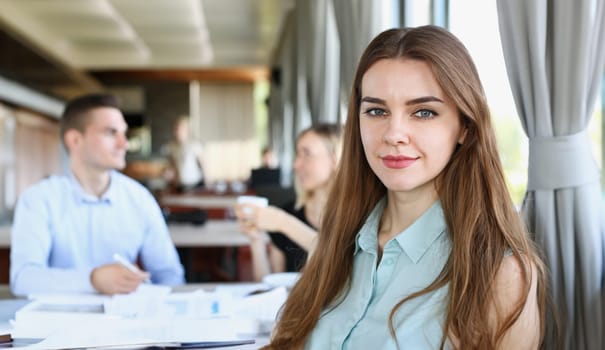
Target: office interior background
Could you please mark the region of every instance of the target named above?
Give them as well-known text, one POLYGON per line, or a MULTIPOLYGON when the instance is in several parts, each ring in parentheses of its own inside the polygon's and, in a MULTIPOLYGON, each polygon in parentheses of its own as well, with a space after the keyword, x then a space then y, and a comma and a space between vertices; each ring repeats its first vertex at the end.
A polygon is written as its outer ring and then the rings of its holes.
MULTIPOLYGON (((162 172, 165 162, 160 148, 171 139, 172 123, 181 115, 190 115, 193 136, 205 145, 207 185, 247 180, 251 169, 259 165, 261 148, 269 144, 278 152, 284 186, 291 186, 295 134, 313 123, 323 121, 344 122, 351 80, 359 53, 375 34, 390 27, 435 24, 448 28, 467 46, 478 67, 491 108, 509 188, 521 210, 529 179, 531 123, 527 114, 543 111, 528 107, 527 91, 519 88, 525 78, 514 79, 515 70, 533 72, 541 67, 531 60, 521 65, 519 52, 505 52, 504 48, 523 48, 547 60, 547 83, 554 85, 559 67, 548 55, 567 43, 582 42, 569 64, 588 61, 586 95, 584 108, 574 110, 587 121, 585 128, 592 160, 598 170, 597 187, 601 179, 605 99, 603 71, 605 32, 604 1, 528 0, 505 1, 459 0, 23 0, 0 0, 0 224, 9 225, 16 200, 24 188, 50 174, 62 171, 67 162, 58 137, 58 122, 65 100, 86 92, 107 91, 119 96, 129 127, 130 148, 125 172, 155 190, 163 189, 162 172), (523 24, 512 30, 512 23, 523 24)), ((602 189, 590 199, 571 201, 572 211, 582 211, 586 203, 597 203, 586 225, 578 224, 577 215, 569 225, 554 212, 554 224, 543 224, 535 236, 552 271, 554 301, 563 321, 564 347, 571 349, 602 349, 605 306, 603 299, 603 232, 602 189)), ((548 188, 559 203, 557 192, 584 184, 565 184, 548 188)), ((547 102, 556 114, 555 87, 543 95, 554 99, 547 102)), ((540 217, 541 210, 532 208, 532 223, 553 219, 540 217)), ((554 130, 552 136, 574 134, 580 130, 554 130)), ((584 170, 567 158, 565 167, 584 170)), ((531 195, 545 188, 529 188, 531 195)))

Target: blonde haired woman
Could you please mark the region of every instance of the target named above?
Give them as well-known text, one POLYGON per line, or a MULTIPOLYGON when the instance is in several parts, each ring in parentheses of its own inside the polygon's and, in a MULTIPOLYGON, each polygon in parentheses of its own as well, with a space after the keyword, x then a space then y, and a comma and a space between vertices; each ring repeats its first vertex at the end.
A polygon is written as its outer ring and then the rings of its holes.
POLYGON ((274 206, 260 207, 249 204, 237 205, 236 212, 242 231, 250 237, 254 277, 259 281, 267 274, 274 272, 295 272, 302 268, 315 241, 332 179, 340 158, 342 139, 340 125, 323 123, 307 128, 298 135, 296 142, 296 157, 294 162, 295 180, 297 196, 296 201, 279 208, 274 206), (268 248, 263 232, 269 231, 270 241, 268 248))

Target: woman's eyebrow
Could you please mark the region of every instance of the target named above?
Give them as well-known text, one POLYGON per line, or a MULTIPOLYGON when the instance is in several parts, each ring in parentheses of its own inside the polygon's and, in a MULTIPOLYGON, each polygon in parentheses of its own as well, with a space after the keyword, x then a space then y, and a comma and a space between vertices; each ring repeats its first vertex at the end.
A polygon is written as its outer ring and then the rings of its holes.
POLYGON ((433 96, 423 96, 425 97, 421 97, 406 101, 406 105, 412 105, 424 103, 429 102, 437 102, 444 103, 442 100, 437 97, 433 96))
MULTIPOLYGON (((422 97, 421 97, 406 101, 405 105, 412 105, 424 103, 429 102, 434 102, 445 103, 440 98, 433 96, 424 96, 422 97)), ((361 102, 364 102, 380 104, 385 105, 386 101, 382 99, 379 98, 366 96, 361 99, 361 102)))
POLYGON ((369 103, 384 104, 382 105, 386 104, 385 100, 373 97, 366 96, 361 99, 361 102, 367 102, 369 103))

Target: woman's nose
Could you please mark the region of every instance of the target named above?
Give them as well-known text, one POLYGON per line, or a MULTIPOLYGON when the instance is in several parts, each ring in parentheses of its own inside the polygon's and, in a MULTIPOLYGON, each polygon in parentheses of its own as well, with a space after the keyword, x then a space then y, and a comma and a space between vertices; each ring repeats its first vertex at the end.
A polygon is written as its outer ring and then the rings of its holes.
POLYGON ((390 145, 407 144, 410 142, 410 138, 411 126, 409 120, 403 116, 395 116, 390 118, 388 125, 385 131, 383 136, 383 140, 390 145))

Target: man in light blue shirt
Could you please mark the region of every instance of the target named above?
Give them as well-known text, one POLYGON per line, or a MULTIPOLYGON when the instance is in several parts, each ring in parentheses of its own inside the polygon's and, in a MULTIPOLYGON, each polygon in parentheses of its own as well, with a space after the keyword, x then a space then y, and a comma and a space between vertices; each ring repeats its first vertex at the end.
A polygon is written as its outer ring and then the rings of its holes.
POLYGON ((115 170, 124 168, 127 145, 126 133, 127 127, 114 96, 102 94, 80 96, 67 104, 61 120, 61 136, 70 158, 70 171, 65 175, 52 176, 32 186, 20 196, 15 212, 11 236, 10 286, 14 295, 26 295, 34 293, 73 292, 98 292, 106 294, 127 293, 133 291, 145 280, 151 279, 152 283, 171 285, 184 283, 183 270, 160 209, 152 195, 140 184, 115 170), (139 262, 146 272, 129 269, 114 260, 114 254, 119 254, 134 263, 139 262))

